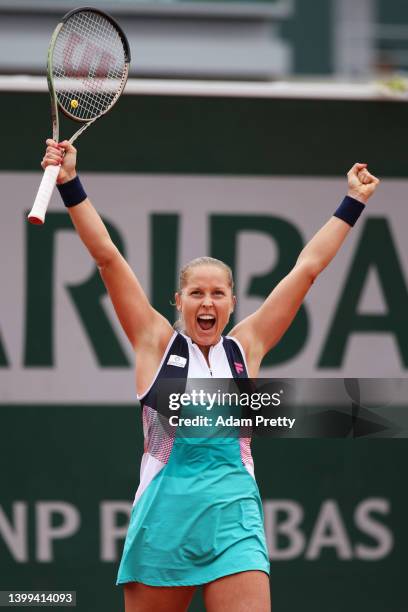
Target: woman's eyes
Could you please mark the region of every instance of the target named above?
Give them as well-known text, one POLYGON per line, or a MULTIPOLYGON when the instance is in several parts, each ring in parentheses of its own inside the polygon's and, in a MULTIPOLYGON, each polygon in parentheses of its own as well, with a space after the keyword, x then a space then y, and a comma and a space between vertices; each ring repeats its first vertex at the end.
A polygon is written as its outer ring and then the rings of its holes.
MULTIPOLYGON (((195 296, 199 296, 203 295, 203 292, 198 290, 194 290, 189 294, 195 296)), ((213 292, 213 295, 220 296, 224 296, 225 294, 225 292, 221 290, 217 290, 213 292)))

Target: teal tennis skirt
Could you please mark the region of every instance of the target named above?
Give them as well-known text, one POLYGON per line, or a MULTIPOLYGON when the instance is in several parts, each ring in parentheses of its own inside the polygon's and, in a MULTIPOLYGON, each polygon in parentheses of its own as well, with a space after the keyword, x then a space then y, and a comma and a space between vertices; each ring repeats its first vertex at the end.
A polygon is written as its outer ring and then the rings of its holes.
POLYGON ((201 439, 175 438, 168 462, 152 480, 133 508, 116 583, 138 582, 154 586, 187 586, 205 584, 223 576, 250 570, 259 570, 269 573, 269 560, 265 541, 262 506, 256 482, 242 463, 238 438, 201 439))

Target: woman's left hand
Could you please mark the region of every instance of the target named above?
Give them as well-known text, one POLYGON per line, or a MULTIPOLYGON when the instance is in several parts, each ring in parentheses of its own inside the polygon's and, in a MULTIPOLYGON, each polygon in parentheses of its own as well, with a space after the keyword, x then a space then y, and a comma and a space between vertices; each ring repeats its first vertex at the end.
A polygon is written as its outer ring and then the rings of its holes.
POLYGON ((356 199, 365 204, 374 192, 376 189, 380 181, 368 171, 367 164, 360 163, 356 163, 350 170, 347 175, 348 179, 348 195, 356 199))

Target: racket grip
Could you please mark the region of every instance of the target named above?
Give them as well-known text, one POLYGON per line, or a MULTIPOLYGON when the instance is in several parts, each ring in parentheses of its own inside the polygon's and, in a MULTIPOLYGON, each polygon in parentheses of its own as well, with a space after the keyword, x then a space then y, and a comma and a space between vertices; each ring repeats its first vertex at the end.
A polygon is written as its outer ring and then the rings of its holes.
POLYGON ((28 216, 28 221, 33 224, 43 225, 46 213, 57 179, 60 170, 60 166, 52 165, 48 165, 45 170, 32 208, 28 216))

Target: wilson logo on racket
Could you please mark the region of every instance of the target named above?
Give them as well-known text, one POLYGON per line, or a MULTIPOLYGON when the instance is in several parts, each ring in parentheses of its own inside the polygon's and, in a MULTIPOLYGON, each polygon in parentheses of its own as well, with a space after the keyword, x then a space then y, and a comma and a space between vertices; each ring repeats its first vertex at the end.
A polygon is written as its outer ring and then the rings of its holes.
POLYGON ((61 66, 66 76, 76 78, 81 77, 87 80, 91 69, 94 79, 104 79, 108 77, 110 70, 114 71, 117 60, 114 54, 108 51, 99 45, 88 41, 85 36, 81 36, 76 32, 70 32, 65 44, 62 55, 63 59, 61 66))
MULTIPOLYGON (((71 144, 96 120, 111 110, 123 91, 127 80, 130 60, 130 50, 126 36, 115 20, 105 12, 97 9, 83 7, 71 11, 64 16, 53 33, 48 51, 47 74, 48 87, 51 99, 53 141, 59 142, 59 125, 58 108, 69 118, 83 124, 69 140, 71 144)), ((42 225, 61 166, 49 165, 45 170, 34 204, 28 216, 29 222, 42 225)))

